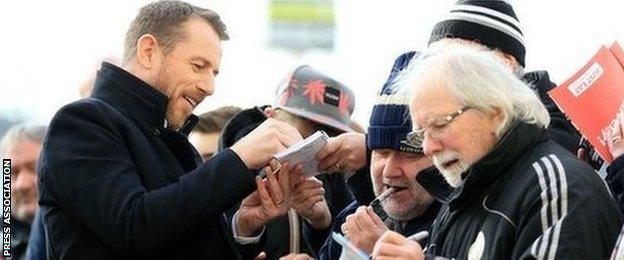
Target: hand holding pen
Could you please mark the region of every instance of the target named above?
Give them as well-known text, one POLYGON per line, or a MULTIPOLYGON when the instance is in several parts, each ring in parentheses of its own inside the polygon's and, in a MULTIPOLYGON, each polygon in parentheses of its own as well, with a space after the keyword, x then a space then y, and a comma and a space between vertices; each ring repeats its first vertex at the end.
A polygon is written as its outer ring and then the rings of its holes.
POLYGON ((342 224, 341 229, 342 232, 351 243, 360 249, 369 254, 372 252, 375 243, 388 229, 383 222, 382 218, 374 211, 373 207, 381 207, 381 203, 392 193, 396 190, 393 187, 380 194, 369 206, 360 206, 356 211, 356 212, 346 217, 345 223, 342 224))
MULTIPOLYGON (((420 244, 409 239, 394 231, 388 231, 382 235, 375 245, 372 254, 372 259, 408 259, 412 260, 414 259, 419 260, 424 259, 424 253, 420 244)), ((423 235, 419 235, 421 238, 423 235)))

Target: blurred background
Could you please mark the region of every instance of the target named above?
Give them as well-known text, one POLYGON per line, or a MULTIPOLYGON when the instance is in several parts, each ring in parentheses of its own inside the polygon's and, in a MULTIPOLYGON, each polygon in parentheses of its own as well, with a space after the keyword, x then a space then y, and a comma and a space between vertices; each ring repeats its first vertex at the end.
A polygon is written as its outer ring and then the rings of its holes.
MULTIPOLYGON (((384 82, 395 57, 407 50, 425 50, 432 26, 454 5, 454 0, 430 0, 426 1, 398 0, 373 1, 359 0, 214 0, 210 1, 188 1, 196 5, 213 9, 219 13, 227 25, 231 40, 224 42, 224 56, 214 95, 207 98, 194 112, 198 114, 225 105, 245 107, 273 103, 276 86, 288 71, 301 64, 308 64, 350 86, 356 94, 356 106, 353 118, 366 127, 376 93, 384 82)), ((36 1, 23 0, 5 2, 0 10, 0 137, 10 123, 22 121, 32 121, 46 124, 60 107, 79 98, 78 86, 93 75, 104 57, 121 57, 125 31, 140 7, 146 4, 149 0, 36 1)), ((562 83, 584 64, 602 44, 610 45, 614 40, 624 40, 624 17, 621 0, 569 1, 560 0, 538 1, 518 1, 508 1, 513 5, 523 27, 527 52, 527 70, 547 69, 556 83, 562 83)))

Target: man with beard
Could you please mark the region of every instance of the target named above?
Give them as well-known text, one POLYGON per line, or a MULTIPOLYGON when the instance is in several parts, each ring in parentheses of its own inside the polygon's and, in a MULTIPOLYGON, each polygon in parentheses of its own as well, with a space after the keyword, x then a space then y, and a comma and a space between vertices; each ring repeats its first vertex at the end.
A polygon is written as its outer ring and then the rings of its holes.
MULTIPOLYGON (((381 216, 377 214, 373 208, 360 201, 354 201, 348 206, 336 217, 332 226, 332 231, 341 233, 357 247, 370 254, 376 241, 387 230, 393 230, 407 236, 421 231, 428 230, 440 207, 439 203, 417 183, 416 176, 423 170, 432 166, 431 160, 424 155, 421 148, 411 146, 406 142, 405 137, 411 130, 411 123, 409 119, 408 94, 391 88, 392 83, 397 75, 409 62, 416 52, 409 52, 397 58, 387 81, 380 92, 373 110, 368 131, 367 147, 372 150, 370 170, 374 193, 377 197, 391 188, 396 190, 381 203, 382 210, 377 209, 381 216)), ((338 259, 341 253, 341 247, 330 235, 320 252, 320 259, 338 259)), ((351 187, 355 190, 361 187, 351 187)))
MULTIPOLYGON (((556 86, 550 79, 547 71, 524 72, 526 50, 521 25, 509 1, 499 0, 459 0, 444 18, 437 23, 432 30, 429 41, 429 47, 437 49, 452 49, 458 47, 468 47, 477 50, 489 50, 517 77, 526 83, 528 87, 538 94, 541 101, 547 109, 551 119, 547 131, 548 136, 572 153, 576 153, 579 148, 580 135, 574 127, 549 96, 547 92, 556 86)), ((348 179, 349 183, 369 186, 369 188, 360 188, 353 192, 355 196, 370 201, 374 198, 368 174, 359 174, 360 170, 367 165, 367 161, 366 138, 365 134, 345 133, 332 140, 325 150, 319 154, 319 166, 323 169, 337 169, 339 165, 344 170, 356 173, 348 179)))
POLYGON ((32 223, 37 207, 37 193, 38 195, 36 165, 41 149, 46 130, 46 127, 33 125, 29 126, 25 125, 18 125, 11 128, 2 139, 0 142, 0 154, 2 158, 11 159, 11 229, 11 233, 12 259, 24 259, 32 223))
MULTIPOLYGON (((296 129, 276 120, 267 120, 232 146, 204 162, 186 138, 198 120, 191 111, 215 90, 214 82, 220 68, 222 53, 221 41, 228 39, 225 25, 216 12, 179 1, 158 1, 142 7, 126 33, 123 61, 121 67, 104 62, 98 73, 93 91, 89 98, 74 102, 60 109, 51 121, 39 164, 40 206, 43 212, 49 259, 236 259, 241 257, 226 232, 223 213, 263 184, 256 177, 256 170, 269 164, 273 155, 302 140, 296 129)), ((274 191, 270 200, 279 201, 289 199, 274 191)), ((273 191, 276 185, 266 184, 273 191)))
POLYGON ((466 47, 493 52, 498 59, 530 88, 538 94, 541 101, 547 109, 551 119, 547 131, 548 136, 572 153, 577 153, 580 135, 563 113, 559 109, 547 93, 557 85, 550 81, 548 71, 534 71, 524 72, 526 51, 524 43, 524 36, 520 22, 513 8, 509 1, 499 0, 459 0, 439 22, 433 28, 429 41, 429 48, 445 48, 466 47))
MULTIPOLYGON (((413 88, 410 109, 414 130, 410 135, 411 144, 422 145, 425 154, 433 159, 436 166, 451 186, 455 187, 435 221, 426 254, 451 259, 606 259, 614 246, 622 216, 602 180, 591 168, 565 149, 547 137, 546 128, 549 122, 548 113, 536 94, 517 78, 490 52, 464 48, 454 48, 425 54, 407 70, 399 85, 413 88)), ((387 232, 375 245, 373 257, 388 257, 421 259, 425 256, 419 244, 408 241, 399 234, 387 232)))

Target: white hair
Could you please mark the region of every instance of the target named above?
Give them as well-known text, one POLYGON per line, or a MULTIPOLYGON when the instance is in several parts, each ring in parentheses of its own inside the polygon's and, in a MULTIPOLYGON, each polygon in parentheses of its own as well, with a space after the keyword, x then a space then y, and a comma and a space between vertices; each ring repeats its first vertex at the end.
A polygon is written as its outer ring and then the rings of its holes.
POLYGON ((43 143, 47 128, 48 127, 40 125, 22 124, 11 127, 5 134, 0 141, 0 154, 3 158, 11 148, 20 142, 28 140, 38 143, 43 143))
MULTIPOLYGON (((549 124, 550 118, 546 109, 535 92, 512 73, 493 52, 487 51, 478 51, 473 48, 456 46, 453 48, 431 49, 411 61, 409 66, 402 72, 394 83, 398 89, 413 88, 419 80, 423 79, 425 75, 432 76, 435 81, 443 83, 463 104, 484 112, 492 112, 499 108, 503 115, 503 120, 496 130, 496 134, 499 138, 508 130, 513 122, 520 121, 546 128, 549 124)), ((417 95, 418 91, 412 90, 412 96, 417 95)))
POLYGON ((493 49, 487 46, 476 41, 460 38, 443 38, 439 40, 430 44, 429 47, 430 49, 438 51, 443 51, 447 49, 453 49, 459 47, 461 48, 464 47, 472 48, 478 51, 489 51, 493 52, 496 56, 501 61, 508 63, 507 67, 511 69, 513 73, 516 77, 520 78, 524 76, 524 67, 520 65, 514 56, 507 53, 499 49, 493 49))

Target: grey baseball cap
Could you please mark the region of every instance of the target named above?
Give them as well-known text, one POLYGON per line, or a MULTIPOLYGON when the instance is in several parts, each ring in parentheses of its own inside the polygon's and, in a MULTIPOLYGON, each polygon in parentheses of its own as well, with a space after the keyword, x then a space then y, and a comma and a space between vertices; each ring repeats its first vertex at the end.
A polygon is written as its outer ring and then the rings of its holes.
POLYGON ((298 67, 287 75, 277 87, 275 107, 285 110, 291 113, 318 123, 332 127, 345 132, 353 131, 350 125, 350 117, 353 112, 355 103, 355 98, 351 89, 330 77, 315 70, 306 64, 298 67))

